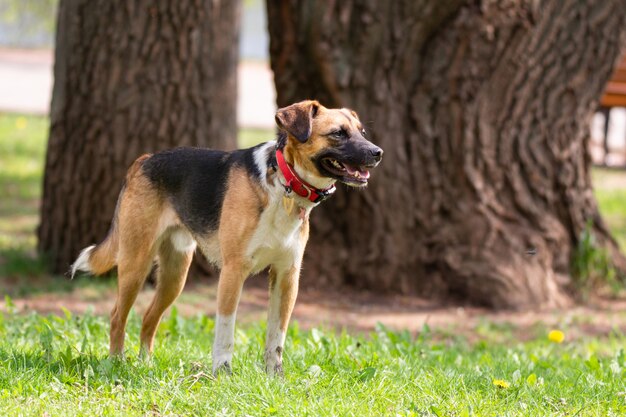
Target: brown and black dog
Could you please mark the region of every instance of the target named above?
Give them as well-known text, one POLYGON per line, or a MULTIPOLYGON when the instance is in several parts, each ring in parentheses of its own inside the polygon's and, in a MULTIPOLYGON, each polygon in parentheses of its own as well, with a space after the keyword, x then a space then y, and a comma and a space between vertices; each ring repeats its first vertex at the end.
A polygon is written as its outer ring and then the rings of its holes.
POLYGON ((125 329, 128 313, 155 260, 159 263, 155 297, 144 315, 140 338, 142 353, 149 354, 153 347, 153 340, 161 316, 182 291, 196 246, 209 261, 221 268, 217 294, 217 310, 213 351, 213 372, 220 370, 230 371, 234 341, 235 317, 243 283, 249 275, 270 267, 270 296, 265 353, 266 370, 272 374, 282 372, 282 354, 287 327, 297 294, 300 268, 309 230, 308 216, 312 208, 331 195, 336 181, 358 187, 367 185, 370 170, 380 162, 383 151, 365 139, 365 131, 355 112, 347 109, 327 109, 315 101, 303 101, 278 110, 275 118, 279 128, 278 139, 247 149, 225 152, 195 148, 180 148, 139 157, 129 169, 118 203, 110 232, 102 243, 84 249, 72 267, 72 276, 79 270, 100 275, 118 265, 118 297, 111 316, 110 354, 123 355, 125 329))

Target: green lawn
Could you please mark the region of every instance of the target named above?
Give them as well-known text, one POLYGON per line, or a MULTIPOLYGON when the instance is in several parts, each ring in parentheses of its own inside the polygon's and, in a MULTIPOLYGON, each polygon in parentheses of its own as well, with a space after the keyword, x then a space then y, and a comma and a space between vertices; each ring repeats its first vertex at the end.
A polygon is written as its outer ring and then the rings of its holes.
POLYGON ((104 318, 91 315, 73 316, 68 311, 64 317, 0 314, 0 415, 49 416, 91 415, 142 416, 146 415, 223 416, 332 416, 550 416, 605 416, 626 414, 624 340, 621 335, 601 340, 592 338, 559 344, 550 341, 545 333, 528 342, 497 343, 485 338, 474 344, 452 336, 442 340, 425 328, 419 335, 393 332, 381 327, 365 337, 319 330, 303 331, 292 325, 287 336, 284 378, 268 378, 263 371, 262 352, 265 325, 257 324, 237 331, 233 376, 211 377, 210 355, 214 322, 205 316, 186 319, 174 313, 162 324, 157 336, 155 356, 149 361, 137 360, 139 319, 132 314, 128 330, 126 362, 107 358, 108 324, 104 318))
POLYGON ((48 118, 42 117, 0 114, 0 278, 12 276, 17 280, 22 280, 45 273, 45 262, 35 254, 36 239, 35 235, 38 219, 39 200, 41 192, 45 150, 47 140, 48 118))
POLYGON ((595 188, 594 192, 603 216, 614 236, 620 245, 622 251, 626 252, 626 171, 619 171, 599 168, 594 170, 593 177, 595 188))

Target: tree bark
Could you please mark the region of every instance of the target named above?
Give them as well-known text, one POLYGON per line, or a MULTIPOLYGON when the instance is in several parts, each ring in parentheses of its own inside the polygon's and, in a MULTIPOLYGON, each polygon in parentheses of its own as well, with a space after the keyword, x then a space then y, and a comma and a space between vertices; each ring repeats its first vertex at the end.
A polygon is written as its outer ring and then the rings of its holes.
POLYGON ((314 212, 303 282, 350 284, 367 289, 446 296, 496 308, 550 307, 569 303, 570 258, 587 221, 591 221, 595 235, 613 252, 615 261, 624 265, 624 259, 601 219, 593 196, 588 155, 589 121, 603 89, 626 42, 626 9, 622 0, 594 2, 576 0, 406 1, 379 2, 348 0, 326 2, 281 0, 268 1, 271 64, 274 72, 279 107, 304 98, 318 98, 325 106, 353 107, 367 124, 371 139, 386 151, 365 192, 341 190, 314 212))
POLYGON ((238 52, 238 35, 241 4, 239 0, 183 0, 168 2, 155 2, 148 0, 60 0, 54 71, 55 79, 51 109, 51 123, 46 164, 40 227, 38 233, 40 251, 50 255, 54 272, 65 272, 82 248, 103 239, 107 233, 127 168, 141 154, 177 146, 208 146, 227 149, 236 147, 236 83, 238 52))

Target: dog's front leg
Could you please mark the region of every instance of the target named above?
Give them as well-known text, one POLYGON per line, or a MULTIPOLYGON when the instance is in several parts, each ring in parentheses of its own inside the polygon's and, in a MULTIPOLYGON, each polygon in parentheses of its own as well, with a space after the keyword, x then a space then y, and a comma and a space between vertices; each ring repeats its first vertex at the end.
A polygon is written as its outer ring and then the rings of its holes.
POLYGON ((297 295, 299 279, 299 266, 293 266, 286 272, 275 271, 273 266, 270 272, 270 294, 267 329, 266 344, 264 357, 266 365, 266 371, 271 375, 282 375, 282 356, 287 328, 297 295))
POLYGON ((234 336, 236 316, 236 312, 243 284, 246 278, 246 274, 242 267, 238 264, 224 266, 220 274, 217 295, 217 310, 215 326, 215 337, 212 354, 213 362, 213 375, 220 371, 231 372, 231 365, 234 347, 234 336))

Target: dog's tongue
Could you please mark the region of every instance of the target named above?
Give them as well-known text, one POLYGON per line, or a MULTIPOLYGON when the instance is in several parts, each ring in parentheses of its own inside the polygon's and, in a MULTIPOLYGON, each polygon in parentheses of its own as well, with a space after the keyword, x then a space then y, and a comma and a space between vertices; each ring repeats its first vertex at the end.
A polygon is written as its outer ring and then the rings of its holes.
POLYGON ((368 179, 370 175, 369 171, 367 169, 363 169, 359 167, 354 167, 344 163, 344 166, 350 175, 356 177, 358 172, 358 176, 365 179, 368 179))

